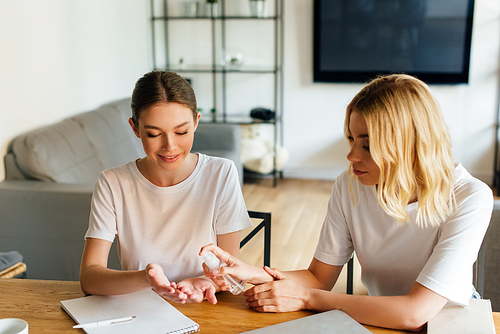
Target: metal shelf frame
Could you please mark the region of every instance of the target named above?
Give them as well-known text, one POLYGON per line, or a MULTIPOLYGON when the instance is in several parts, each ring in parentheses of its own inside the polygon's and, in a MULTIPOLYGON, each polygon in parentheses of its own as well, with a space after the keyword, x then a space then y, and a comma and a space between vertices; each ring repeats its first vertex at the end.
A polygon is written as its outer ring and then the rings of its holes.
MULTIPOLYGON (((160 69, 181 73, 206 73, 212 76, 212 110, 220 110, 221 117, 217 117, 217 113, 212 113, 212 120, 201 120, 207 123, 225 123, 248 124, 259 123, 272 124, 274 128, 274 166, 276 166, 277 145, 283 145, 283 71, 284 49, 284 22, 283 18, 284 0, 274 0, 275 8, 275 15, 261 18, 250 16, 225 16, 226 6, 226 0, 220 0, 220 16, 200 16, 196 17, 176 16, 170 16, 168 12, 168 0, 163 0, 163 16, 155 16, 154 0, 150 0, 151 4, 151 18, 153 65, 155 71, 159 69, 156 57, 156 44, 155 21, 164 21, 164 47, 166 66, 160 69), (263 67, 232 68, 219 65, 217 61, 217 38, 220 38, 222 55, 226 49, 226 24, 227 20, 242 20, 269 21, 274 21, 274 65, 263 67), (273 106, 276 116, 274 120, 265 122, 244 120, 239 122, 238 118, 242 115, 235 117, 228 113, 227 102, 227 76, 234 73, 243 74, 270 74, 274 76, 273 106), (211 65, 197 66, 189 68, 181 68, 171 65, 169 57, 169 21, 176 20, 211 20, 211 65), (218 101, 218 79, 222 80, 221 101, 218 101), (220 21, 220 35, 216 30, 216 23, 220 21)), ((273 175, 273 185, 277 186, 277 179, 283 175, 274 168, 273 175)))

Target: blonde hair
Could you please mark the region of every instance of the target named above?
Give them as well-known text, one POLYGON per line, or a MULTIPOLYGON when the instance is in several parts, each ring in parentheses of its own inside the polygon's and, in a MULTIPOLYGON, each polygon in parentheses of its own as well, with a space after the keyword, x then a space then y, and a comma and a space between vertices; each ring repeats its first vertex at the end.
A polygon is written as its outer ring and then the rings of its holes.
MULTIPOLYGON (((407 205, 416 197, 418 204, 416 222, 419 227, 438 226, 447 219, 454 205, 454 198, 453 194, 455 165, 451 153, 451 140, 438 103, 427 85, 418 79, 407 75, 397 74, 376 78, 356 95, 347 108, 344 130, 348 139, 351 135, 349 128, 350 115, 353 111, 360 113, 366 121, 370 143, 370 152, 374 161, 380 169, 380 174, 377 189, 378 202, 386 213, 395 218, 402 224, 409 221, 409 216, 406 210, 407 205)), ((354 177, 351 163, 350 176, 354 177)))

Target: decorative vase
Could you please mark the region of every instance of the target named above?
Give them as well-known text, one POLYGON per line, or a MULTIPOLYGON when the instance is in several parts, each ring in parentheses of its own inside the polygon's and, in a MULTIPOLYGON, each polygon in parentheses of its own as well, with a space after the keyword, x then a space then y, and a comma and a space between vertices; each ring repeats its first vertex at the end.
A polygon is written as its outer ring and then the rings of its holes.
POLYGON ((188 17, 197 17, 199 14, 199 5, 198 1, 189 1, 184 3, 185 9, 185 16, 188 17))
POLYGON ((243 54, 240 50, 236 49, 229 49, 224 52, 224 57, 221 62, 221 66, 222 66, 229 69, 235 69, 240 68, 243 64, 243 54))
POLYGON ((206 5, 206 16, 209 17, 218 17, 219 15, 219 4, 216 2, 207 2, 206 5))
POLYGON ((250 10, 251 16, 255 17, 262 18, 264 17, 265 1, 263 0, 250 0, 250 10))

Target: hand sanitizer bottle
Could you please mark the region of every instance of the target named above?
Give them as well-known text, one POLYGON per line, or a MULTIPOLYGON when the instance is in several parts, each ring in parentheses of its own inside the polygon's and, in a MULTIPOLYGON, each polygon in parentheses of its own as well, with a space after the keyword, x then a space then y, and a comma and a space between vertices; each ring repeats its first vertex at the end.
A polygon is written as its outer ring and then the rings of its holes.
MULTIPOLYGON (((241 280, 238 280, 231 276, 227 274, 223 276, 224 280, 229 284, 230 290, 229 290, 234 296, 242 292, 245 286, 245 282, 241 280)), ((204 261, 211 271, 212 270, 221 267, 228 266, 225 262, 219 260, 213 253, 209 251, 202 255, 204 261)))

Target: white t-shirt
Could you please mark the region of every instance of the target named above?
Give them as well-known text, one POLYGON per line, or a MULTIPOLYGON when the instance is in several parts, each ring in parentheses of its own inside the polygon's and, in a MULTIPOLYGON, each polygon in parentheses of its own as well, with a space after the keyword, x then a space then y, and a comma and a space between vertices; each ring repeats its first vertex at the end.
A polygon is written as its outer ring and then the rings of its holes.
POLYGON ((230 160, 199 154, 198 162, 192 174, 181 183, 168 187, 158 187, 145 178, 138 169, 135 161, 101 172, 96 183, 92 199, 89 227, 84 238, 98 238, 112 242, 116 234, 118 242, 118 253, 123 270, 142 270, 150 263, 158 263, 163 269, 168 279, 177 282, 188 277, 195 277, 203 274, 202 259, 198 254, 202 246, 211 243, 217 244, 217 235, 230 233, 252 226, 244 201, 235 164, 230 160))
POLYGON ((355 250, 362 269, 362 281, 370 295, 379 296, 405 295, 409 293, 415 281, 453 302, 466 306, 472 294, 472 266, 475 261, 490 220, 493 206, 492 191, 487 185, 471 176, 459 163, 455 170, 456 183, 454 189, 456 200, 456 208, 447 220, 439 227, 419 228, 415 223, 418 203, 408 204, 407 211, 410 217, 410 222, 401 225, 392 217, 385 213, 378 203, 375 186, 364 186, 355 179, 352 182, 353 199, 350 192, 350 177, 347 171, 341 174, 335 182, 315 254, 316 259, 326 264, 339 266, 344 265, 355 250))

